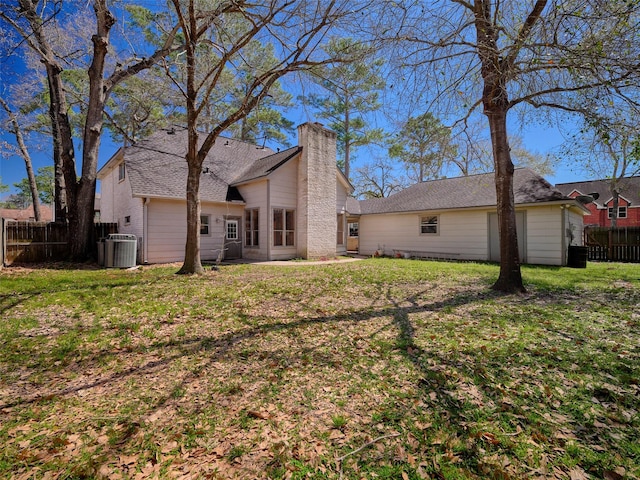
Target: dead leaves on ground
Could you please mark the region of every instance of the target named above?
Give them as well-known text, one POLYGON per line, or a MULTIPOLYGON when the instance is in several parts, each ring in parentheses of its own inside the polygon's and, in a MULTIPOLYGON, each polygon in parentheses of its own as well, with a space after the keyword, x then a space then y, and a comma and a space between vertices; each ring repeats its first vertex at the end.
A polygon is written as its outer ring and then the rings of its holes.
MULTIPOLYGON (((626 443, 638 422, 637 383, 621 383, 619 377, 584 373, 585 366, 577 360, 561 367, 566 358, 588 348, 611 348, 621 364, 638 358, 638 351, 622 335, 610 340, 611 324, 596 318, 585 331, 569 334, 552 321, 543 325, 545 335, 519 348, 528 310, 538 299, 514 307, 490 296, 484 303, 480 286, 470 293, 470 287, 402 282, 383 291, 374 283, 361 290, 350 285, 349 299, 335 294, 341 283, 331 279, 329 295, 323 292, 323 281, 307 281, 307 274, 288 273, 289 279, 265 269, 258 280, 254 270, 232 279, 220 274, 202 281, 228 283, 221 295, 231 299, 190 315, 189 300, 177 294, 167 294, 178 313, 161 318, 101 319, 105 327, 102 338, 92 338, 80 328, 78 354, 55 365, 1 364, 3 377, 19 381, 0 383, 1 404, 16 403, 0 412, 9 421, 1 428, 5 457, 16 463, 11 472, 14 478, 55 478, 79 476, 110 478, 290 478, 308 473, 329 478, 374 478, 380 472, 393 471, 394 478, 444 478, 443 472, 454 472, 461 477, 590 479, 600 475, 609 480, 638 476, 625 459, 598 470, 562 464, 569 449, 579 447, 602 455, 626 443), (565 399, 582 391, 589 392, 579 412, 566 412, 565 399), (268 299, 250 294, 256 280, 270 292, 268 299), (449 301, 460 292, 475 299, 467 303, 449 301), (491 320, 493 311, 510 318, 503 323, 491 320), (230 293, 243 288, 247 298, 236 298, 230 293)), ((37 352, 43 355, 67 329, 94 319, 73 318, 72 312, 43 313, 40 325, 23 329, 23 338, 42 340, 37 352)), ((616 327, 636 336, 635 324, 616 327)))

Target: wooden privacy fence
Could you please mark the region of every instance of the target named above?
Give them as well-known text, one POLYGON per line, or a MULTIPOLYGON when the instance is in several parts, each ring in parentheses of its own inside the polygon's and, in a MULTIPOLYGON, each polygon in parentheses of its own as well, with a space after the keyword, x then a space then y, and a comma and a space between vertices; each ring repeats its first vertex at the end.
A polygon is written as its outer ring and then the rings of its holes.
POLYGON ((584 231, 584 243, 588 248, 588 260, 597 261, 608 261, 640 263, 640 227, 586 227, 584 231))
MULTIPOLYGON (((67 224, 59 223, 19 221, 7 221, 2 219, 2 264, 9 265, 16 263, 29 263, 59 261, 67 259, 69 252, 69 230, 67 224)), ((117 233, 117 223, 95 223, 91 243, 94 257, 97 257, 97 240, 111 233, 117 233)))

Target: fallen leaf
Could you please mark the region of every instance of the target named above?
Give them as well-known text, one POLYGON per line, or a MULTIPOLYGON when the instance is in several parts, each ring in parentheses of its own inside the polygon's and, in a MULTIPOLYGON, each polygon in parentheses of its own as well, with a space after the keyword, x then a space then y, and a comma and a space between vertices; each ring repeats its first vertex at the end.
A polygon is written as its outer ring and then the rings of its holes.
POLYGON ((123 465, 132 465, 136 463, 138 458, 138 455, 122 455, 118 458, 120 459, 120 464, 123 465))
POLYGON ((574 467, 573 469, 569 471, 569 474, 570 480, 587 480, 588 478, 585 473, 582 469, 578 467, 574 467))
POLYGON ((500 441, 493 433, 489 432, 483 432, 480 434, 480 438, 485 441, 493 445, 497 445, 500 444, 500 441))
POLYGON ((271 416, 269 413, 265 412, 256 411, 252 410, 248 410, 247 412, 247 416, 264 420, 271 418, 271 416))
MULTIPOLYGON (((604 480, 622 480, 624 477, 624 473, 623 473, 621 474, 615 471, 605 470, 604 473, 604 480)), ((623 471, 624 472, 624 469, 622 469, 623 471)))
POLYGON ((171 441, 162 447, 161 452, 162 453, 166 454, 177 448, 178 444, 176 441, 171 441))
POLYGON ((432 422, 424 423, 417 421, 415 423, 414 421, 414 426, 420 430, 425 430, 431 427, 432 426, 432 422))

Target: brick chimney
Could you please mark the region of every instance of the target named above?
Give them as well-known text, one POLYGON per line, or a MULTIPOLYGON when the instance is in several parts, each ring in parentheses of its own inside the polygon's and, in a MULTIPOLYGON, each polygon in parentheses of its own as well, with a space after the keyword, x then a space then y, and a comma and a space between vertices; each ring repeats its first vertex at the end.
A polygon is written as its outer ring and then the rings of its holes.
POLYGON ((297 223, 298 237, 297 254, 303 258, 332 257, 336 255, 337 232, 336 191, 337 187, 336 168, 336 134, 317 123, 306 123, 298 126, 299 145, 302 149, 301 157, 298 169, 298 192, 297 223))

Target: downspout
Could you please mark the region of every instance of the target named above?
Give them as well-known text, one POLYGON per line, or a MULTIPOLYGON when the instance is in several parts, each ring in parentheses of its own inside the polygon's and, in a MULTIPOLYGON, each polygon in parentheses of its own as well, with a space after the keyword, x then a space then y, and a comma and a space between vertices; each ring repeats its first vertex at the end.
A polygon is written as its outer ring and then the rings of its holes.
POLYGON ((564 205, 560 206, 561 218, 561 265, 564 266, 566 265, 567 248, 566 241, 566 211, 564 205))
POLYGON ((142 260, 143 264, 148 264, 148 205, 150 202, 150 197, 145 197, 143 204, 143 251, 142 260))
POLYGON ((267 184, 266 191, 267 197, 266 220, 267 230, 266 228, 267 256, 267 260, 272 260, 271 255, 271 247, 272 243, 271 234, 271 229, 272 225, 271 224, 272 220, 271 209, 271 203, 270 180, 268 179, 266 180, 267 184))

